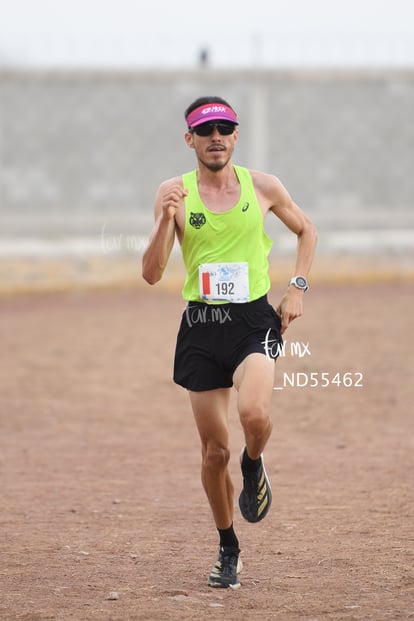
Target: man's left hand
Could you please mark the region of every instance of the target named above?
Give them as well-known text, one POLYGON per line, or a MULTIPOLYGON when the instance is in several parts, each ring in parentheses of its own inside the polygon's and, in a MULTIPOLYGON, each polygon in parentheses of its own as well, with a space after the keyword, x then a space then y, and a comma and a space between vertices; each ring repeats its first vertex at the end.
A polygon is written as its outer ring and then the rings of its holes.
POLYGON ((283 334, 293 320, 303 315, 303 298, 304 292, 291 285, 283 297, 276 311, 280 318, 282 323, 281 330, 281 334, 283 334))

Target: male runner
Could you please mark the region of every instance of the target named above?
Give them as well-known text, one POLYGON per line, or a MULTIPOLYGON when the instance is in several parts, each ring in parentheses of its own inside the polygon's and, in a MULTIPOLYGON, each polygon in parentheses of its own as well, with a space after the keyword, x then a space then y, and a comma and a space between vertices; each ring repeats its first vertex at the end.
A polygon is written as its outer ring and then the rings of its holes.
POLYGON ((272 175, 234 165, 231 158, 238 136, 238 118, 232 107, 221 97, 202 97, 193 102, 185 112, 187 128, 185 139, 187 146, 195 151, 198 169, 162 182, 155 198, 155 224, 142 260, 143 278, 152 285, 161 279, 177 235, 187 273, 182 295, 187 302, 178 333, 174 365, 174 381, 187 389, 202 445, 202 480, 219 534, 219 557, 208 578, 210 587, 239 588, 238 572, 241 568, 239 542, 233 527, 233 486, 229 473, 228 411, 231 386, 237 390, 237 408, 245 438, 245 446, 240 457, 243 480, 243 488, 239 498, 240 511, 248 522, 259 522, 268 513, 272 499, 271 487, 265 471, 262 453, 269 438, 272 426, 269 411, 274 382, 274 364, 282 334, 293 320, 302 315, 303 297, 308 288, 307 279, 316 246, 316 230, 312 223, 294 202, 280 181, 272 175), (296 263, 285 294, 275 312, 267 299, 270 283, 268 271, 268 256, 272 243, 264 231, 263 219, 271 211, 298 237, 296 263))

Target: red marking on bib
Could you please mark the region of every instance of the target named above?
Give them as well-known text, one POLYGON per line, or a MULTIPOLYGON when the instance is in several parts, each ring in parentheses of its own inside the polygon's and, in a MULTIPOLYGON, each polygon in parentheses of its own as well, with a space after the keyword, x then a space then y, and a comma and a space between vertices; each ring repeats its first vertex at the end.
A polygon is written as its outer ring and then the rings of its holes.
POLYGON ((211 293, 210 284, 210 274, 207 272, 203 272, 202 275, 202 284, 203 294, 208 295, 211 293))

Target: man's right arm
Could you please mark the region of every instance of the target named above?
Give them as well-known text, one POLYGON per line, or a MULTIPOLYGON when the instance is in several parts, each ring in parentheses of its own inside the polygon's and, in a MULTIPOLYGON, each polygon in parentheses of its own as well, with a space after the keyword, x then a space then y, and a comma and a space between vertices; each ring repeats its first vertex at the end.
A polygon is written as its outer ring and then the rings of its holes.
POLYGON ((172 249, 174 244, 176 225, 176 221, 175 217, 179 209, 183 207, 183 200, 187 193, 177 182, 171 181, 162 183, 156 195, 154 212, 155 214, 155 224, 152 230, 147 248, 143 255, 142 264, 142 276, 151 285, 157 283, 161 278, 165 269, 172 249))

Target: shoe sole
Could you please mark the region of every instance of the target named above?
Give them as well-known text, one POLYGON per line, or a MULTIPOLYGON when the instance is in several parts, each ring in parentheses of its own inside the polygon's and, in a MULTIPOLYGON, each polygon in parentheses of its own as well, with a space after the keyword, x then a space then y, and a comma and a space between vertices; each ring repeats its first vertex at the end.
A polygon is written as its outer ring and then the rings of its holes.
MULTIPOLYGON (((267 504, 260 515, 256 519, 252 520, 245 517, 242 510, 240 506, 240 496, 239 499, 239 507, 242 515, 244 519, 250 523, 256 523, 264 519, 268 512, 272 503, 272 491, 270 483, 265 467, 263 454, 261 454, 262 468, 264 476, 266 483, 268 500, 267 504)), ((243 448, 240 454, 239 462, 241 467, 244 451, 245 449, 243 448)))

